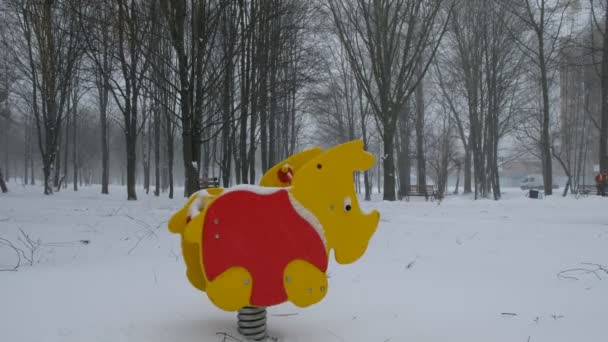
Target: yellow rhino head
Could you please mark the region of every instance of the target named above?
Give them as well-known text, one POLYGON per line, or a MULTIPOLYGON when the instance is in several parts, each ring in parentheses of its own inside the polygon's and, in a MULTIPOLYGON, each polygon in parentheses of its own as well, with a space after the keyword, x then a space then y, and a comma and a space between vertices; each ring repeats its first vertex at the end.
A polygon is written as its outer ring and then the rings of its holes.
POLYGON ((372 155, 364 150, 364 146, 362 140, 356 140, 330 148, 310 161, 294 175, 290 192, 299 203, 316 217, 323 227, 328 249, 333 249, 337 263, 343 264, 352 263, 362 256, 366 249, 370 239, 376 230, 380 216, 378 211, 374 211, 368 214, 362 212, 356 196, 353 179, 353 172, 369 170, 373 165, 376 159, 372 155))

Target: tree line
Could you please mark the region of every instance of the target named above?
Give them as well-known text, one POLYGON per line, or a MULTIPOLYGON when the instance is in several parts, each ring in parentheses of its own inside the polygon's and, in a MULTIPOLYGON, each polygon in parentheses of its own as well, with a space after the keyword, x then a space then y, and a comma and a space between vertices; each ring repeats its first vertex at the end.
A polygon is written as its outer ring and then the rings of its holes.
POLYGON ((525 153, 540 160, 546 194, 552 194, 553 162, 559 161, 573 190, 571 158, 566 146, 581 146, 568 130, 586 123, 580 120, 568 126, 560 118, 559 71, 564 69, 562 54, 566 48, 580 48, 590 52, 586 63, 595 65, 602 86, 596 116, 588 116, 597 123, 598 164, 605 170, 608 109, 608 54, 603 53, 608 44, 571 39, 573 18, 584 9, 586 25, 605 38, 607 5, 605 1, 457 0, 328 0, 103 0, 90 2, 75 0, 0 0, 0 141, 3 155, 0 161, 0 185, 6 190, 4 179, 18 176, 25 185, 41 180, 45 194, 89 184, 101 184, 101 193, 108 194, 111 183, 125 184, 129 201, 137 199, 137 184, 157 196, 164 192, 173 197, 176 184, 183 185, 186 197, 199 189, 200 178, 219 177, 222 186, 254 182, 275 163, 310 144, 330 145, 360 138, 381 160, 374 169, 356 176, 356 187, 369 200, 375 187, 387 201, 403 198, 416 186, 421 192, 433 181, 442 197, 447 191, 448 176, 456 177, 455 193, 461 190, 478 198, 501 198, 501 165, 525 153))

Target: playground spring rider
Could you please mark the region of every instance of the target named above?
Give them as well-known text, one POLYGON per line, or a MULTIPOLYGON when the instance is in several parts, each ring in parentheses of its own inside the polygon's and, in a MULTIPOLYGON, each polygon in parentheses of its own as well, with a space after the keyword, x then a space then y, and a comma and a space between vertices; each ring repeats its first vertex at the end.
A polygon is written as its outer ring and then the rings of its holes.
POLYGON ((239 311, 239 332, 249 338, 260 340, 266 337, 265 308, 288 301, 299 307, 307 307, 324 299, 328 289, 327 272, 329 251, 333 250, 337 262, 341 264, 353 263, 362 256, 379 222, 379 212, 364 214, 359 207, 353 183, 353 172, 369 170, 375 161, 373 156, 364 150, 362 141, 356 140, 325 150, 314 148, 300 152, 274 166, 262 178, 259 186, 243 185, 227 189, 216 188, 200 191, 192 196, 183 208, 173 215, 169 223, 169 231, 181 234, 183 256, 187 267, 187 277, 193 286, 204 292, 218 308, 228 311, 239 311))

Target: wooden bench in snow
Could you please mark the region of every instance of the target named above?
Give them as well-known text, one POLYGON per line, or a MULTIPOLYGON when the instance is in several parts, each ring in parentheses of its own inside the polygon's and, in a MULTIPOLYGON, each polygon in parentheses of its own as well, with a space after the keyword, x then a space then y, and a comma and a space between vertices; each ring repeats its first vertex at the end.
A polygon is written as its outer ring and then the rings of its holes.
POLYGON ((209 178, 204 178, 199 181, 200 189, 217 188, 220 186, 219 183, 219 178, 217 177, 213 177, 209 178))
POLYGON ((426 201, 430 199, 432 201, 436 200, 437 192, 435 188, 434 185, 426 185, 425 188, 419 188, 418 185, 411 185, 408 188, 408 192, 405 194, 404 198, 408 201, 409 201, 411 196, 421 197, 425 197, 426 201))

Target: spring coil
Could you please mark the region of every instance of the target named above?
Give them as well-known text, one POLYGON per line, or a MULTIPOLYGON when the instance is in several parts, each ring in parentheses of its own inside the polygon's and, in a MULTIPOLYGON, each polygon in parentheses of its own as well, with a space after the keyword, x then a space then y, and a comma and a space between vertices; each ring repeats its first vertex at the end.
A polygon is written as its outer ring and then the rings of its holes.
POLYGON ((238 330, 240 334, 249 339, 259 341, 264 339, 267 337, 266 326, 266 307, 253 307, 247 306, 239 310, 237 315, 238 321, 238 330))

